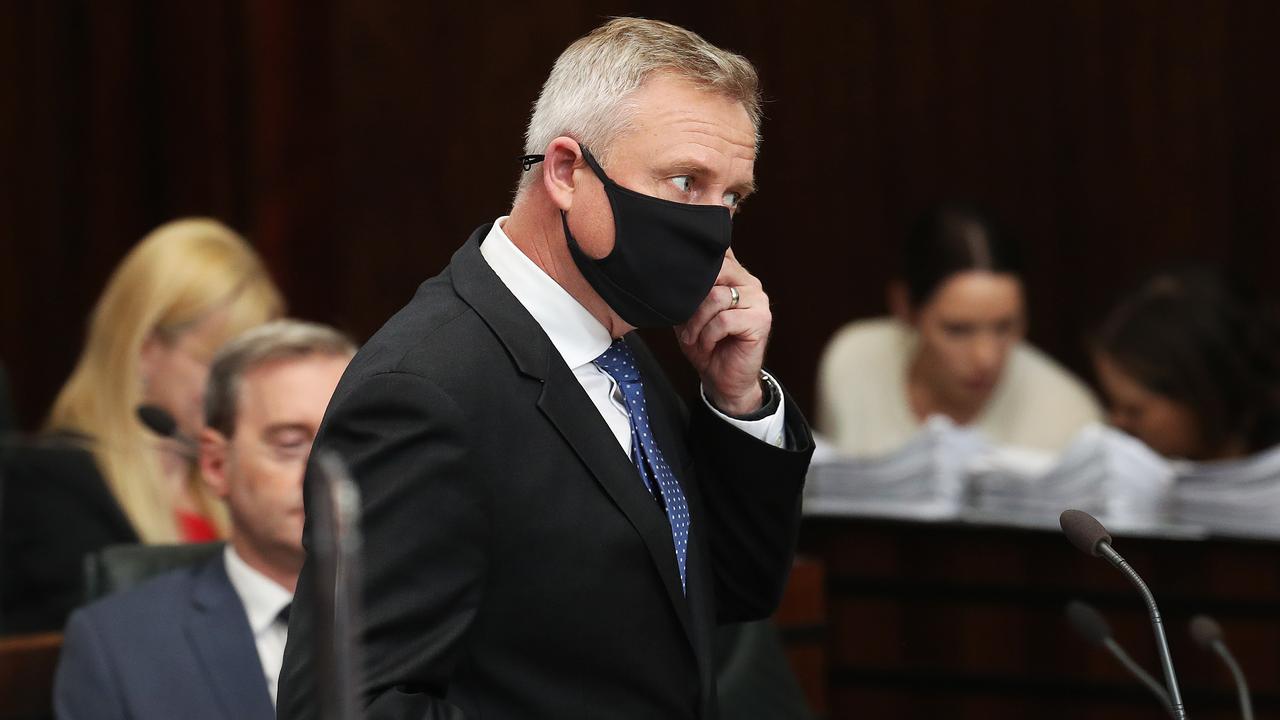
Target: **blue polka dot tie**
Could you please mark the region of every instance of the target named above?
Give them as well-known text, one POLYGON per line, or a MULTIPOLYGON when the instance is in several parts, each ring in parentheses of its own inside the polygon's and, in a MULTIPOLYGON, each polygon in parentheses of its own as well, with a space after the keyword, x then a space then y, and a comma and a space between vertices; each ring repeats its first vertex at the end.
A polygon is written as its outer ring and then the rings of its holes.
POLYGON ((670 524, 682 589, 686 586, 686 560, 690 521, 688 506, 681 487, 663 457, 650 428, 643 385, 630 348, 621 340, 617 340, 594 361, 597 366, 613 378, 619 385, 630 420, 632 459, 648 489, 665 509, 670 524))

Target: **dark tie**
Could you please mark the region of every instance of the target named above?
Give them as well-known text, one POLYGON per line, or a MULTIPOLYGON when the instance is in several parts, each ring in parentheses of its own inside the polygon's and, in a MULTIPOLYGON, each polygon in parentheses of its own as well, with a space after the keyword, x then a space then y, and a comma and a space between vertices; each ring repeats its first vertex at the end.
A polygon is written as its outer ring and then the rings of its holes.
POLYGON ((291 608, 291 602, 285 605, 279 612, 276 618, 276 622, 280 623, 287 627, 288 626, 291 608))
POLYGON ((630 348, 621 340, 616 340, 594 363, 613 378, 621 388, 630 423, 632 459, 651 494, 665 508, 671 529, 679 573, 683 591, 686 583, 686 560, 690 521, 688 506, 681 487, 664 459, 652 433, 647 412, 643 385, 630 348))

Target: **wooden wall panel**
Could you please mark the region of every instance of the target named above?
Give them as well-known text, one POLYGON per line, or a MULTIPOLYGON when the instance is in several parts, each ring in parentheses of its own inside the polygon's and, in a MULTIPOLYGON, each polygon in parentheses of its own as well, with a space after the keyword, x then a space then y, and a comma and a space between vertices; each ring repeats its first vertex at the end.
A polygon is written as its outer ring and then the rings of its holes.
MULTIPOLYGON (((872 1, 831 4, 745 3, 730 11, 664 0, 644 4, 644 13, 683 23, 755 60, 767 94, 765 141, 757 172, 762 189, 736 224, 738 254, 763 278, 775 302, 776 326, 771 364, 810 409, 817 355, 830 333, 848 319, 883 313, 884 286, 895 270, 894 244, 914 215, 938 198, 967 197, 989 205, 1026 244, 1033 340, 1081 371, 1087 370, 1081 339, 1116 295, 1152 266, 1196 260, 1225 264, 1269 289, 1280 251, 1280 96, 1268 90, 1280 68, 1279 4, 1255 0, 1209 4, 1087 0, 1061 3, 872 1)), ((131 0, 106 6, 63 1, 12 6, 0 27, 9 40, 0 56, 0 152, 8 179, 0 193, 0 301, 0 356, 17 379, 22 420, 33 428, 74 359, 86 313, 113 264, 147 228, 175 215, 198 212, 222 216, 258 242, 298 315, 336 322, 365 337, 442 265, 473 228, 507 210, 526 114, 557 52, 604 17, 636 11, 633 4, 583 0, 558 4, 553 15, 539 5, 437 4, 345 0, 160 4, 131 0)), ((656 334, 661 355, 679 360, 666 334, 656 334)))
MULTIPOLYGON (((889 522, 865 519, 808 519, 801 543, 802 552, 824 563, 827 571, 829 688, 833 718, 882 717, 925 718, 947 707, 948 717, 1023 718, 1164 718, 1156 703, 1108 655, 1077 637, 1064 618, 1064 604, 1075 598, 1091 603, 1108 619, 1116 638, 1140 664, 1159 676, 1147 610, 1126 579, 1103 561, 1080 554, 1058 532, 936 523, 889 522)), ((1275 610, 1280 600, 1280 544, 1218 539, 1198 542, 1120 537, 1114 544, 1156 593, 1191 718, 1236 717, 1234 690, 1225 667, 1191 641, 1186 625, 1194 614, 1207 613, 1221 621, 1226 637, 1249 678, 1259 716, 1280 713, 1280 619, 1275 610)))

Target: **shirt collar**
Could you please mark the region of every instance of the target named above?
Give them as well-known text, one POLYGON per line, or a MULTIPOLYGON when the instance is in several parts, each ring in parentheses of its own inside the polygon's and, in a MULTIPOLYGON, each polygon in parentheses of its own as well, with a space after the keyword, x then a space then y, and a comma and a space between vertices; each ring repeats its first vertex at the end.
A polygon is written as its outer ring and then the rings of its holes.
POLYGON ((236 552, 229 542, 224 548, 224 560, 228 578, 245 608, 250 627, 255 637, 272 626, 281 611, 293 601, 293 594, 245 562, 236 552))
POLYGON ((531 260, 511 241, 502 228, 507 217, 503 216, 494 222, 480 249, 482 255, 501 280, 541 327, 571 369, 590 363, 598 357, 612 344, 613 340, 608 330, 562 287, 531 260))

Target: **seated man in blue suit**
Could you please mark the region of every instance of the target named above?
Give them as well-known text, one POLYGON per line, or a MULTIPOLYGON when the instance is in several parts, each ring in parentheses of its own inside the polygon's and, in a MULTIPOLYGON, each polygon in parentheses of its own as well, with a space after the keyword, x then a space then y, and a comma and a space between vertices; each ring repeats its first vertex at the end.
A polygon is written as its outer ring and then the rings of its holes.
POLYGON ((231 536, 224 552, 202 564, 168 573, 136 588, 103 599, 75 612, 69 621, 55 682, 54 700, 57 717, 66 720, 202 720, 272 720, 287 630, 287 615, 304 555, 301 543, 303 517, 302 478, 313 438, 335 387, 355 349, 350 340, 325 326, 286 320, 252 329, 226 346, 212 364, 205 405, 207 426, 200 439, 200 464, 204 478, 225 501, 231 520, 231 536))

